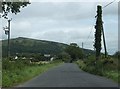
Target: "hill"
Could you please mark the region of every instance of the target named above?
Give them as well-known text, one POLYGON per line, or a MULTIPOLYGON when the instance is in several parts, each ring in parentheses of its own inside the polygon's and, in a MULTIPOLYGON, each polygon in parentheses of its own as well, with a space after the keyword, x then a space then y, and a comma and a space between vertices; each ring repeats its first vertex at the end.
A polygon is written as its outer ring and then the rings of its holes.
MULTIPOLYGON (((32 38, 17 37, 19 38, 11 39, 10 42, 10 51, 12 56, 13 56, 17 53, 36 53, 47 54, 51 54, 55 55, 53 54, 58 54, 64 51, 64 49, 68 46, 67 44, 55 42, 42 40, 30 39, 32 38)), ((7 55, 7 40, 2 40, 2 53, 3 57, 6 57, 7 55)), ((84 49, 84 51, 86 54, 93 53, 94 53, 92 50, 84 49)))
MULTIPOLYGON (((15 55, 17 53, 34 53, 49 54, 56 54, 62 52, 67 45, 67 44, 60 43, 56 42, 49 41, 39 40, 27 38, 19 37, 20 38, 11 39, 10 42, 10 49, 11 55, 15 55)), ((7 54, 6 55, 7 51, 7 40, 3 40, 2 43, 2 50, 3 56, 4 58, 7 54)))

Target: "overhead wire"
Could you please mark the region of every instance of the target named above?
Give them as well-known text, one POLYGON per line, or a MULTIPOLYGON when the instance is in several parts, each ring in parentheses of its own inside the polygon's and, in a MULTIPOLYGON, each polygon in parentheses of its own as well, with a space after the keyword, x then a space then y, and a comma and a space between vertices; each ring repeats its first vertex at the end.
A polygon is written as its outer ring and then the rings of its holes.
POLYGON ((104 6, 103 5, 103 9, 107 7, 116 1, 117 0, 115 0, 109 3, 104 6))
POLYGON ((95 25, 94 21, 93 24, 90 30, 91 30, 87 38, 84 42, 85 43, 88 41, 91 35, 95 25))
POLYGON ((87 38, 84 43, 86 43, 90 37, 93 29, 93 25, 91 29, 91 30, 87 38))
MULTIPOLYGON (((96 23, 94 23, 91 28, 91 30, 87 38, 84 42, 85 43, 88 41, 94 28, 95 24, 96 23)), ((103 5, 103 9, 107 7, 116 1, 117 0, 115 0, 109 3, 104 6, 103 5)))

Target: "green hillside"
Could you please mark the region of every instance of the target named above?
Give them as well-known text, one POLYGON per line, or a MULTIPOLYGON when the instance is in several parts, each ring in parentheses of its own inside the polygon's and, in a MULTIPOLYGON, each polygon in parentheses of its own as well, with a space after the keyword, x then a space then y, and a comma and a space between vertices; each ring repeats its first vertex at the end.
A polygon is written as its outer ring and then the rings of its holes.
MULTIPOLYGON (((57 54, 63 51, 64 49, 67 45, 62 43, 60 43, 49 41, 39 40, 27 38, 19 37, 20 38, 11 39, 10 42, 10 49, 11 55, 15 55, 17 53, 34 53, 49 54, 57 54)), ((2 43, 2 53, 4 54, 2 54, 4 58, 7 54, 7 40, 3 40, 2 43)))
MULTIPOLYGON (((31 39, 31 38, 17 37, 19 38, 11 39, 10 42, 10 48, 11 56, 13 56, 17 53, 36 53, 47 54, 51 54, 55 55, 53 54, 58 54, 64 51, 64 49, 69 45, 65 44, 56 42, 41 40, 31 39)), ((2 40, 2 53, 3 57, 6 57, 7 55, 7 40, 2 40)), ((94 53, 92 50, 84 49, 84 52, 85 54, 94 53)))

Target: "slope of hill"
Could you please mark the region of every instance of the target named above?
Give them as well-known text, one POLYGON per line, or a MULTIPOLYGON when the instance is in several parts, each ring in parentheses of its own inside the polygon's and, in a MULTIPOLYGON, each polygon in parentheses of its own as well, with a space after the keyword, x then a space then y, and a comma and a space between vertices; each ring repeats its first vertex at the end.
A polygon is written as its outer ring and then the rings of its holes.
MULTIPOLYGON (((12 56, 13 56, 17 53, 34 53, 49 54, 54 54, 52 55, 57 54, 63 52, 64 50, 68 45, 66 44, 56 42, 41 40, 31 39, 31 38, 17 37, 19 38, 11 39, 10 42, 10 51, 12 56)), ((2 40, 2 53, 3 57, 6 57, 7 55, 7 40, 2 40)), ((87 54, 91 53, 93 54, 94 52, 92 50, 84 49, 84 53, 87 54)))
MULTIPOLYGON (((11 39, 10 42, 10 49, 11 55, 15 55, 17 53, 34 53, 49 54, 56 54, 62 52, 67 45, 67 44, 60 43, 56 42, 49 41, 39 40, 27 38, 19 37, 20 38, 11 39)), ((4 58, 7 54, 7 40, 3 40, 2 43, 2 50, 3 56, 4 58)))

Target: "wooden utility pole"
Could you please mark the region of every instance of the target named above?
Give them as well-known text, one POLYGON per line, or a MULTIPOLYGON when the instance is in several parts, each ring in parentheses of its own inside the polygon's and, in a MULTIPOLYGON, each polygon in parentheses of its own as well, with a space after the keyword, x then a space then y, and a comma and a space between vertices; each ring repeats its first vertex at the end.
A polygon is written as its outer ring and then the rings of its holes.
POLYGON ((10 59, 10 21, 12 20, 8 20, 8 59, 10 59))
POLYGON ((100 56, 101 50, 101 42, 102 28, 102 7, 98 5, 97 8, 97 12, 96 19, 97 17, 95 28, 96 29, 95 36, 95 42, 94 46, 96 51, 96 60, 98 60, 100 56))
POLYGON ((105 54, 105 59, 107 56, 107 51, 106 47, 105 36, 103 26, 102 27, 103 39, 104 46, 105 54))
POLYGON ((82 41, 82 48, 83 50, 83 45, 84 45, 82 41))
POLYGON ((82 41, 82 55, 83 53, 82 59, 84 59, 84 51, 83 46, 84 48, 84 43, 82 41))
POLYGON ((8 20, 8 26, 4 27, 3 26, 3 30, 4 30, 6 35, 8 35, 8 42, 7 55, 8 59, 10 59, 10 23, 12 19, 10 20, 8 20))
POLYGON ((100 56, 101 48, 101 36, 103 33, 103 40, 105 52, 105 57, 107 57, 107 51, 106 47, 105 36, 103 27, 102 16, 102 6, 99 6, 98 4, 97 9, 97 16, 96 17, 97 19, 95 27, 96 31, 95 36, 95 42, 94 46, 96 50, 96 60, 98 60, 100 56))

